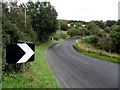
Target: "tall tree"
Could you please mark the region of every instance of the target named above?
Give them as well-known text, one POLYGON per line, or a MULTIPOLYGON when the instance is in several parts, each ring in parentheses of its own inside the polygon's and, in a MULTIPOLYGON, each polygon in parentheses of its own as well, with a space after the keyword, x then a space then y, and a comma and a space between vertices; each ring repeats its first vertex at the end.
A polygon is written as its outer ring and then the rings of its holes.
POLYGON ((60 29, 64 31, 67 31, 69 27, 68 27, 67 23, 63 23, 60 25, 60 29))
POLYGON ((50 34, 51 34, 57 30, 58 26, 57 19, 57 15, 58 15, 55 9, 50 3, 51 2, 40 2, 32 3, 34 2, 29 2, 26 4, 27 12, 28 14, 31 19, 32 26, 35 32, 36 31, 38 33, 38 37, 40 41, 47 41, 49 38, 50 34))
MULTIPOLYGON (((3 62, 2 60, 3 70, 7 70, 6 69, 10 71, 14 70, 19 71, 19 70, 17 69, 23 69, 22 68, 22 64, 20 65, 15 65, 15 66, 17 68, 16 70, 14 67, 14 65, 10 64, 9 66, 9 63, 6 67, 5 63, 6 65, 5 57, 6 59, 6 53, 5 55, 6 50, 5 47, 6 49, 6 44, 13 43, 19 42, 17 41, 19 40, 30 41, 34 42, 35 40, 34 41, 35 34, 32 28, 29 17, 26 14, 26 32, 25 29, 25 13, 22 11, 15 11, 14 5, 15 4, 11 3, 7 2, 9 3, 2 3, 2 49, 3 57, 2 55, 3 62)), ((20 10, 19 6, 16 8, 20 10)))
POLYGON ((106 22, 106 26, 109 26, 110 27, 116 24, 116 21, 114 20, 107 20, 106 22))
POLYGON ((99 31, 100 33, 100 27, 97 25, 96 24, 94 21, 92 21, 88 24, 87 28, 90 32, 91 35, 97 35, 98 33, 99 31))
POLYGON ((102 20, 100 21, 94 21, 96 24, 97 25, 102 29, 106 26, 105 25, 103 21, 102 20))
POLYGON ((116 28, 113 28, 113 29, 110 34, 110 35, 112 38, 114 48, 117 53, 120 53, 120 45, 119 47, 120 43, 120 26, 116 26, 116 28))
POLYGON ((120 18, 117 22, 117 25, 120 25, 120 18))

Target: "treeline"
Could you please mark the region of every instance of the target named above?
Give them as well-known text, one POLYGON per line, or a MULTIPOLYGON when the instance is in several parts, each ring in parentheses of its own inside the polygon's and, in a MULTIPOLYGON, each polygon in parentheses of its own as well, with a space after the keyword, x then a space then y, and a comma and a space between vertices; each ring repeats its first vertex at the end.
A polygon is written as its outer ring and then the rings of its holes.
POLYGON ((6 54, 5 56, 6 50, 6 44, 12 43, 16 43, 20 41, 24 41, 27 42, 27 41, 35 43, 38 42, 47 42, 45 41, 49 40, 50 35, 57 30, 58 24, 56 19, 58 14, 57 13, 55 9, 50 3, 51 2, 34 2, 36 3, 30 2, 25 3, 27 4, 22 4, 18 6, 16 2, 4 2, 6 3, 2 3, 2 45, 3 65, 4 66, 6 61, 5 60, 6 54))
POLYGON ((82 22, 84 23, 80 22, 60 22, 60 29, 63 31, 67 31, 67 34, 71 36, 72 37, 77 36, 81 36, 82 41, 84 41, 90 44, 91 44, 96 47, 103 50, 108 51, 106 52, 120 53, 120 46, 119 48, 120 42, 120 20, 117 21, 113 20, 107 20, 106 22, 102 21, 91 21, 86 23, 82 22))

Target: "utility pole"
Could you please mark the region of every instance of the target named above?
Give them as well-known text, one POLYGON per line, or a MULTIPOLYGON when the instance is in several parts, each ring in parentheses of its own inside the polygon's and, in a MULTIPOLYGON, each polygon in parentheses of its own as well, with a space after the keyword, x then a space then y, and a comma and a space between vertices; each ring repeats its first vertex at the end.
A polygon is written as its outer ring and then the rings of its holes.
POLYGON ((26 31, 26 6, 25 8, 25 33, 26 31))

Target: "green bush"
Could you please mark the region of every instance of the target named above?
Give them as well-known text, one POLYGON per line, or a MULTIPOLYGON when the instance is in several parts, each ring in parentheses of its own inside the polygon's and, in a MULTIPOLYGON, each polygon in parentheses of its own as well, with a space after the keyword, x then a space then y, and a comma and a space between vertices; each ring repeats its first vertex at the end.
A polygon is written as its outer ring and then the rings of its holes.
POLYGON ((66 39, 71 37, 68 35, 67 35, 66 31, 63 31, 57 30, 58 31, 50 36, 53 37, 55 40, 66 39))
POLYGON ((118 55, 116 54, 116 56, 112 56, 111 53, 108 53, 108 52, 103 52, 102 50, 96 48, 94 49, 94 52, 92 47, 89 47, 89 48, 92 48, 88 50, 87 51, 85 50, 87 47, 88 44, 85 43, 83 42, 83 43, 81 42, 81 43, 79 43, 75 41, 73 45, 73 46, 76 50, 79 51, 79 52, 89 56, 91 56, 95 58, 101 59, 101 60, 107 60, 107 61, 110 61, 115 63, 120 63, 118 55), (79 46, 79 44, 81 45, 79 46), (86 47, 86 48, 85 47, 86 47))
POLYGON ((67 31, 69 27, 68 27, 67 23, 63 23, 60 25, 60 29, 64 31, 67 31))
POLYGON ((70 37, 70 35, 66 35, 66 39, 69 39, 70 37))
POLYGON ((56 34, 53 36, 54 40, 60 40, 60 37, 56 34))
POLYGON ((98 44, 100 38, 99 37, 95 35, 95 36, 92 37, 91 43, 95 46, 98 44))
POLYGON ((103 37, 105 38, 100 38, 98 43, 97 44, 97 45, 99 48, 108 52, 110 51, 111 52, 113 47, 113 43, 111 37, 103 37))
POLYGON ((110 35, 110 36, 112 39, 114 51, 117 53, 120 53, 120 26, 116 26, 111 30, 110 35))
MULTIPOLYGON (((29 41, 36 42, 35 37, 36 39, 36 35, 32 28, 32 26, 29 18, 27 14, 26 17, 27 17, 26 20, 26 31, 25 29, 25 25, 23 24, 25 24, 24 20, 25 22, 24 17, 24 12, 20 11, 22 12, 18 13, 12 12, 12 10, 11 11, 8 11, 7 6, 5 3, 1 3, 3 4, 2 7, 3 5, 2 10, 3 8, 2 17, 2 64, 3 72, 6 72, 6 70, 11 71, 19 72, 17 71, 21 70, 19 71, 23 70, 22 67, 24 66, 20 65, 16 64, 18 65, 6 65, 6 44, 12 43, 16 43, 19 41, 17 40, 29 41)), ((26 67, 24 68, 28 68, 30 66, 26 64, 25 65, 26 67)), ((11 9, 12 9, 12 5, 11 4, 11 9)))
POLYGON ((93 37, 91 36, 85 36, 87 37, 82 37, 82 39, 84 42, 91 43, 93 37))
POLYGON ((66 34, 62 32, 60 34, 60 38, 63 39, 67 38, 66 37, 66 34))
POLYGON ((79 29, 79 34, 80 36, 84 36, 89 35, 89 30, 86 29, 88 28, 82 27, 77 28, 79 29))
POLYGON ((72 28, 68 30, 67 33, 69 35, 72 37, 74 36, 78 36, 79 34, 79 30, 74 28, 72 28))

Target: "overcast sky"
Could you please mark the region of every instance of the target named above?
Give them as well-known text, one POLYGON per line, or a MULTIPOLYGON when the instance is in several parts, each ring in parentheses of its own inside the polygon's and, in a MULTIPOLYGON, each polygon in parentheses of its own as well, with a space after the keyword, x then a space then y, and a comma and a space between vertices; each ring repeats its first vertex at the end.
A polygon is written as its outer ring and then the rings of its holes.
MULTIPOLYGON (((38 0, 40 1, 50 1, 53 6, 54 6, 58 13, 58 19, 76 20, 82 20, 86 21, 97 20, 105 20, 103 21, 110 20, 118 20, 118 3, 120 0, 38 0)), ((26 2, 29 0, 20 0, 20 2, 26 2)), ((33 0, 36 1, 37 1, 37 0, 33 0)))

